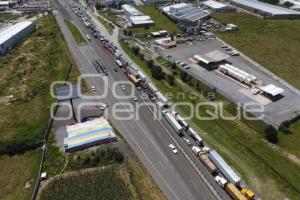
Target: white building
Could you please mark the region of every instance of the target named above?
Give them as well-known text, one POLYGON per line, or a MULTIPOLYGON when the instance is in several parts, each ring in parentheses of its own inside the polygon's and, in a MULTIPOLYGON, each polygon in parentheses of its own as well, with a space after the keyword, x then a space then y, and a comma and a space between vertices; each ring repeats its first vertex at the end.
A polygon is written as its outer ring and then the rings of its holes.
POLYGON ((35 25, 34 23, 27 21, 23 21, 25 22, 20 22, 0 32, 0 55, 4 55, 14 47, 18 42, 22 40, 35 30, 35 25))
POLYGON ((122 10, 124 10, 125 14, 128 16, 141 16, 144 14, 132 6, 128 4, 125 4, 121 6, 122 10))
POLYGON ((129 23, 132 27, 145 26, 149 26, 154 24, 154 21, 152 20, 151 19, 149 16, 130 16, 129 19, 129 23))
POLYGON ((235 12, 236 10, 237 9, 233 7, 216 1, 212 0, 210 0, 202 2, 202 7, 207 8, 213 12, 235 12))

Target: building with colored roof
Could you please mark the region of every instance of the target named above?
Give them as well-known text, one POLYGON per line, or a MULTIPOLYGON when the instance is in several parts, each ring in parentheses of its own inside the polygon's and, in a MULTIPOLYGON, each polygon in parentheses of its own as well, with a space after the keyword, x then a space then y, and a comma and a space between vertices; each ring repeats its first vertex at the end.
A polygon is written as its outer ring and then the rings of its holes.
POLYGON ((108 121, 107 121, 103 117, 92 120, 81 123, 73 124, 75 125, 66 126, 67 137, 64 140, 65 153, 66 152, 72 152, 85 149, 88 148, 99 145, 113 142, 117 141, 116 136, 114 133, 112 128, 108 122, 108 121))
POLYGON ((1 56, 6 54, 15 46, 22 40, 35 30, 35 24, 29 21, 23 21, 25 22, 20 22, 12 26, 11 26, 0 32, 0 54, 1 56))

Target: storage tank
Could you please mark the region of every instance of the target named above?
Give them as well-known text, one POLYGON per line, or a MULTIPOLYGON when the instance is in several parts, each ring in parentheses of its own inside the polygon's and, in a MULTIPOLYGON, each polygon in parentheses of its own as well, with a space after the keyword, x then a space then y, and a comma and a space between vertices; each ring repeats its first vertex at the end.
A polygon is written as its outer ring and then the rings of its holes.
POLYGON ((228 183, 225 187, 226 192, 235 200, 246 200, 248 199, 244 196, 243 195, 236 187, 234 184, 230 183, 228 183))
POLYGON ((241 180, 239 176, 236 173, 224 160, 215 150, 211 150, 208 155, 211 160, 218 168, 220 170, 227 180, 236 185, 239 185, 241 180))
POLYGON ((199 146, 203 146, 203 140, 198 134, 195 130, 190 127, 189 128, 187 132, 188 132, 188 133, 195 141, 199 146))
POLYGON ((176 115, 175 116, 176 120, 178 121, 181 126, 182 124, 182 127, 186 130, 188 130, 189 126, 187 122, 178 114, 176 115))
POLYGON ((183 129, 179 123, 178 123, 174 117, 170 112, 166 112, 165 116, 170 125, 171 125, 178 135, 182 135, 183 131, 183 129))

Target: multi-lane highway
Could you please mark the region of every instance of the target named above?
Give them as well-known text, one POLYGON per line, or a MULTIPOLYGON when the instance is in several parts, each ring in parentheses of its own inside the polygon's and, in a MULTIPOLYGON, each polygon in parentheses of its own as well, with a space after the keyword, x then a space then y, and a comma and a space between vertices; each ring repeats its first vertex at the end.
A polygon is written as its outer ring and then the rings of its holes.
MULTIPOLYGON (((178 137, 174 131, 164 119, 156 120, 153 113, 153 109, 147 105, 151 100, 142 98, 143 91, 133 91, 138 98, 137 102, 133 101, 132 98, 122 100, 116 97, 112 94, 113 88, 113 84, 119 81, 128 81, 116 66, 113 59, 100 44, 99 41, 93 38, 86 45, 80 46, 76 44, 64 23, 64 19, 70 20, 79 28, 83 35, 89 34, 91 35, 76 15, 71 10, 71 2, 67 1, 54 1, 52 4, 53 12, 67 43, 73 58, 81 74, 98 74, 94 67, 92 66, 91 61, 98 58, 108 68, 108 76, 92 77, 86 79, 88 86, 94 85, 96 89, 95 95, 101 95, 106 88, 107 94, 104 98, 100 98, 98 101, 106 102, 110 107, 106 110, 107 118, 117 130, 119 130, 153 178, 168 199, 186 199, 190 200, 195 199, 229 199, 228 195, 216 184, 213 178, 198 159, 192 153, 190 147, 185 144, 182 138, 178 137), (114 105, 119 104, 118 108, 124 111, 123 115, 127 115, 135 111, 140 103, 147 103, 145 105, 138 108, 139 119, 120 120, 116 119, 113 114, 112 109, 114 105), (168 146, 172 143, 176 145, 181 151, 176 155, 173 154, 168 146), (126 103, 133 104, 134 111, 129 108, 126 103), (104 85, 104 79, 108 84, 104 85), (114 69, 118 69, 117 73, 114 69)), ((117 93, 125 96, 129 94, 131 89, 129 85, 123 84, 127 88, 123 90, 120 85, 115 87, 117 93)))

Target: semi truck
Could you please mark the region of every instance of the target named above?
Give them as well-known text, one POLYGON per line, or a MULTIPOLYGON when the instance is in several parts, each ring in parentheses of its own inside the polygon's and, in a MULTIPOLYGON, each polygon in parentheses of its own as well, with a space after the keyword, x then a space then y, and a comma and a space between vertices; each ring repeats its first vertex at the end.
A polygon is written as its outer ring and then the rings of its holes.
POLYGON ((178 123, 174 117, 170 112, 166 112, 165 115, 165 117, 169 123, 171 125, 178 135, 182 135, 183 134, 183 130, 182 126, 178 123))
POLYGON ((235 200, 247 200, 247 199, 235 185, 231 183, 227 183, 225 186, 225 191, 235 200))
POLYGON ((175 116, 176 119, 181 126, 186 130, 188 130, 189 126, 187 122, 177 113, 175 116))
POLYGON ((237 174, 224 160, 215 150, 211 150, 208 155, 211 160, 217 167, 222 173, 228 181, 229 181, 235 185, 239 185, 241 180, 241 179, 237 174))
POLYGON ((203 146, 203 140, 198 134, 195 130, 190 127, 189 128, 187 132, 188 132, 188 133, 195 141, 199 146, 203 146))
POLYGON ((199 157, 200 160, 208 170, 210 173, 214 175, 217 174, 218 171, 216 167, 211 161, 205 152, 200 149, 199 147, 194 146, 193 145, 192 150, 197 157, 199 157))

